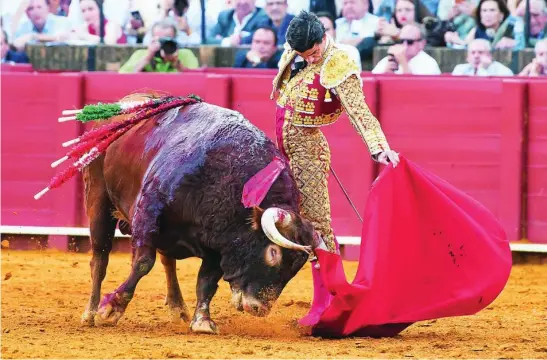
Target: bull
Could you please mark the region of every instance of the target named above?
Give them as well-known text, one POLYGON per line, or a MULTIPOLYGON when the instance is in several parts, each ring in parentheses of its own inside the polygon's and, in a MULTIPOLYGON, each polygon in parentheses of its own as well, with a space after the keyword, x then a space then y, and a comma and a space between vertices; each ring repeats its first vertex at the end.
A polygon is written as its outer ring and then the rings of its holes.
MULTIPOLYGON (((192 332, 217 333, 217 326, 210 316, 209 305, 216 292, 221 278, 229 283, 232 293, 232 304, 238 310, 257 316, 266 316, 286 285, 304 265, 317 244, 317 236, 311 222, 299 215, 299 192, 288 165, 282 170, 259 207, 246 207, 240 202, 245 182, 281 154, 272 141, 239 113, 203 102, 173 109, 139 123, 109 146, 106 151, 83 170, 86 212, 89 217, 92 253, 91 266, 92 287, 89 302, 82 316, 82 323, 92 325, 115 325, 123 315, 134 294, 137 284, 154 267, 157 252, 165 269, 167 286, 166 305, 178 320, 190 321, 190 314, 179 287, 176 271, 176 260, 194 257, 202 258, 196 285, 197 303, 190 324, 192 332), (100 301, 101 284, 105 276, 115 230, 119 222, 121 231, 132 235, 132 264, 129 276, 114 292, 108 294, 100 301)), ((143 95, 133 95, 123 100, 134 101, 147 97, 143 95)), ((121 121, 119 116, 106 121, 121 121)))

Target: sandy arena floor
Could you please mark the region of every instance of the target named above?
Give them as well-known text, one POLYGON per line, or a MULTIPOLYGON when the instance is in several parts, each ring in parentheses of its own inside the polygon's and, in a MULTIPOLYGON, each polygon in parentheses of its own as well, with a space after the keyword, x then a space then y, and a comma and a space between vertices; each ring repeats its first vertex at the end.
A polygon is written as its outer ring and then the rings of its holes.
MULTIPOLYGON (((83 327, 78 323, 87 301, 90 287, 89 254, 4 250, 1 263, 2 296, 1 353, 3 358, 304 358, 353 358, 357 357, 398 358, 448 357, 479 358, 547 358, 547 265, 519 265, 514 267, 509 283, 500 297, 490 306, 475 316, 444 319, 415 324, 395 338, 386 339, 352 338, 341 340, 327 340, 311 337, 294 325, 297 319, 306 313, 312 293, 311 273, 307 265, 284 291, 268 318, 254 318, 233 309, 229 302, 229 287, 223 281, 211 307, 212 315, 222 334, 214 336, 189 334, 188 324, 171 324, 164 306, 165 284, 163 269, 159 260, 150 274, 140 282, 136 294, 125 315, 116 328, 95 328, 83 327)), ((190 259, 178 262, 178 274, 184 297, 192 312, 195 305, 195 282, 200 260, 190 259)), ((129 270, 129 255, 114 253, 111 258, 107 276, 103 285, 103 293, 112 291, 124 280, 129 270)), ((345 266, 351 280, 358 264, 349 261, 345 266)))

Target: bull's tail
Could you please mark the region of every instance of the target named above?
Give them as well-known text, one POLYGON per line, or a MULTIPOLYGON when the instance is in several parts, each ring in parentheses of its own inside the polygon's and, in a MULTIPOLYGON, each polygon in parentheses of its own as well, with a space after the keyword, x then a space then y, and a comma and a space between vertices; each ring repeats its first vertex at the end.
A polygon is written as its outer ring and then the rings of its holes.
POLYGON ((59 187, 107 150, 109 145, 141 121, 162 113, 174 108, 187 106, 202 101, 199 97, 192 95, 185 97, 164 96, 160 97, 154 97, 147 94, 145 100, 139 101, 121 101, 116 103, 88 105, 80 110, 73 110, 63 111, 63 115, 71 114, 76 116, 60 118, 59 121, 77 120, 83 122, 107 120, 120 115, 130 115, 126 120, 108 123, 99 127, 89 130, 76 139, 65 142, 63 146, 74 145, 64 157, 51 164, 52 168, 69 159, 76 159, 74 163, 62 172, 54 176, 47 187, 33 197, 38 199, 51 189, 59 187))

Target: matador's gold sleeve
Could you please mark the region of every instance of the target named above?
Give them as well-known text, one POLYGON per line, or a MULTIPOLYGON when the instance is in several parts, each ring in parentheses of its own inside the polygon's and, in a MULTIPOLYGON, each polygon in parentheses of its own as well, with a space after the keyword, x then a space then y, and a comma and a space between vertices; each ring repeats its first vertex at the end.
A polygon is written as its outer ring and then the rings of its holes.
POLYGON ((325 62, 321 72, 321 82, 324 87, 328 89, 334 89, 340 100, 353 126, 366 144, 373 158, 382 151, 389 150, 389 146, 380 125, 378 121, 371 112, 366 103, 362 88, 362 82, 358 66, 348 53, 340 49, 334 48, 332 52, 325 62))
POLYGON ((362 138, 368 147, 370 152, 373 157, 382 152, 390 149, 388 143, 379 123, 365 102, 360 80, 356 75, 351 75, 342 83, 334 88, 335 89, 348 116, 353 126, 362 138))

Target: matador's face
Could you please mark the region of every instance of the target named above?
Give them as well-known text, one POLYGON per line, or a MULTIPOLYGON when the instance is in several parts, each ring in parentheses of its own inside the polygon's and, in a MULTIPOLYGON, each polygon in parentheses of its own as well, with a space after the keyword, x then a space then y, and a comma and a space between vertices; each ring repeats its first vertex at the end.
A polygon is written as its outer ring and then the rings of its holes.
POLYGON ((316 44, 310 49, 304 52, 298 52, 297 50, 297 54, 301 56, 308 64, 311 64, 319 62, 322 58, 324 54, 326 47, 327 38, 326 34, 325 34, 321 43, 317 44, 316 44))

